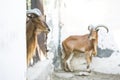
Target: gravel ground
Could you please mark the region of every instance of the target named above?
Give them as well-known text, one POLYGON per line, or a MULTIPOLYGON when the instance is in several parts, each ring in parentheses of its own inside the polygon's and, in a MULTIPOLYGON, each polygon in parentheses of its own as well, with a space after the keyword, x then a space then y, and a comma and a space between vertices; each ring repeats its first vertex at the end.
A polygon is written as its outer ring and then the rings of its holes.
POLYGON ((91 72, 90 74, 84 75, 79 75, 79 72, 68 72, 60 71, 56 71, 58 72, 54 72, 51 77, 51 80, 120 80, 120 74, 107 74, 96 72, 91 72))

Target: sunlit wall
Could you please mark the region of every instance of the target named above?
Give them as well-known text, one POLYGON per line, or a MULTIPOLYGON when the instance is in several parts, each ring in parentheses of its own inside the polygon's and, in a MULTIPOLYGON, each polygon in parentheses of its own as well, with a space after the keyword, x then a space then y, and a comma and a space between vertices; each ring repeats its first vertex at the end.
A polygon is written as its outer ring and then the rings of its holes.
POLYGON ((25 79, 26 73, 26 39, 25 35, 26 30, 25 26, 26 22, 26 4, 25 0, 2 0, 0 3, 0 80, 27 80, 25 79))

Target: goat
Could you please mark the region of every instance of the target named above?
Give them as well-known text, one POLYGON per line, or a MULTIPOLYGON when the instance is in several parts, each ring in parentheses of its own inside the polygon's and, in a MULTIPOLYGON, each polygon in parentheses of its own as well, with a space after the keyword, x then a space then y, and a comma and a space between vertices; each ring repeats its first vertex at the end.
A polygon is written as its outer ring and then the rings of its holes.
POLYGON ((62 43, 63 50, 64 54, 63 59, 63 67, 65 71, 73 71, 73 70, 70 65, 70 62, 75 52, 76 53, 85 53, 87 65, 87 71, 89 72, 91 71, 89 67, 92 60, 92 55, 96 56, 97 54, 98 37, 99 26, 100 27, 104 27, 107 31, 108 33, 108 28, 106 26, 102 25, 99 25, 95 28, 91 26, 93 25, 91 25, 89 26, 88 27, 89 32, 90 30, 90 34, 81 35, 77 36, 71 36, 65 39, 62 43))
POLYGON ((46 58, 48 58, 47 55, 48 50, 47 47, 47 35, 49 34, 42 32, 41 33, 38 37, 38 44, 41 44, 39 45, 41 50, 46 58))
POLYGON ((30 61, 35 53, 37 47, 38 53, 40 53, 40 51, 38 50, 40 50, 37 39, 37 35, 41 33, 43 31, 47 33, 51 30, 47 27, 49 26, 45 26, 47 25, 42 19, 41 21, 41 16, 38 15, 34 13, 28 13, 27 16, 29 19, 27 20, 26 27, 26 34, 27 48, 27 66, 29 66, 30 61))

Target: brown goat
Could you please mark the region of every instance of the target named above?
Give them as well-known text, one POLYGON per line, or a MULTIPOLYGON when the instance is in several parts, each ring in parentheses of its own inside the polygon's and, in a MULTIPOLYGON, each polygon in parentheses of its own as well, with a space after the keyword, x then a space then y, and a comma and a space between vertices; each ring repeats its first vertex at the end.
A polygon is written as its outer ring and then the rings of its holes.
POLYGON ((67 38, 62 42, 63 52, 64 52, 63 55, 64 53, 63 60, 63 66, 65 71, 73 71, 72 67, 70 66, 70 62, 75 52, 76 53, 85 53, 87 65, 87 71, 89 72, 91 71, 89 67, 90 65, 90 63, 92 59, 92 55, 96 56, 97 54, 98 37, 98 33, 99 27, 105 27, 103 28, 107 29, 107 33, 108 32, 108 28, 102 25, 97 26, 96 28, 89 26, 88 27, 89 32, 90 30, 90 34, 88 34, 77 36, 71 36, 67 38))
POLYGON ((28 17, 29 18, 26 24, 26 31, 27 45, 27 66, 29 66, 30 61, 35 53, 36 47, 38 51, 40 54, 39 50, 40 50, 38 45, 37 36, 39 34, 43 31, 47 33, 50 31, 48 27, 47 25, 46 27, 47 24, 41 20, 41 16, 39 16, 35 14, 31 13, 33 14, 29 14, 28 17))

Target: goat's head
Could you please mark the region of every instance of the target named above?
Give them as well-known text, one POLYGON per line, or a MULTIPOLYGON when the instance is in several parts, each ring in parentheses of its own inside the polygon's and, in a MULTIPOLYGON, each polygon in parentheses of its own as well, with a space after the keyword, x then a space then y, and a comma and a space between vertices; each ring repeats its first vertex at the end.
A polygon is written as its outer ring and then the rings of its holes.
POLYGON ((44 20, 43 19, 44 16, 38 16, 38 15, 31 13, 33 14, 27 14, 27 16, 31 22, 35 25, 36 31, 37 33, 38 31, 38 33, 43 31, 44 32, 48 33, 50 30, 48 26, 44 20))
POLYGON ((35 8, 31 10, 28 10, 27 13, 27 18, 28 16, 29 20, 31 20, 31 22, 35 25, 36 31, 37 32, 41 32, 42 31, 48 33, 50 30, 48 26, 45 21, 46 17, 45 15, 42 15, 41 11, 39 9, 35 8))
POLYGON ((90 32, 89 36, 88 37, 90 40, 95 39, 97 39, 98 35, 99 28, 102 27, 106 29, 108 33, 108 31, 109 31, 107 27, 103 25, 99 25, 95 27, 93 25, 89 25, 88 28, 88 29, 90 32))

